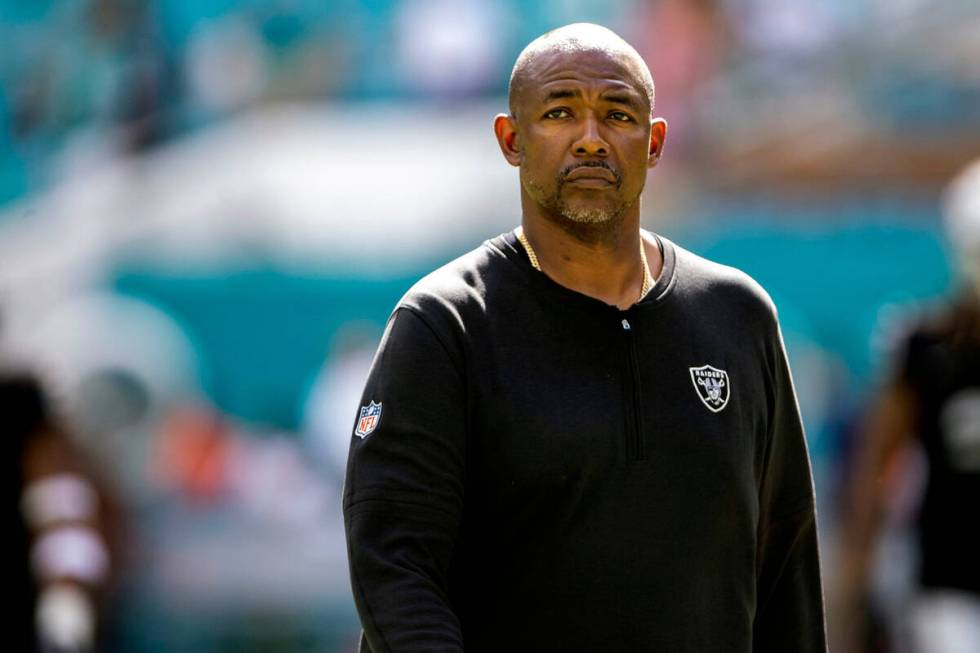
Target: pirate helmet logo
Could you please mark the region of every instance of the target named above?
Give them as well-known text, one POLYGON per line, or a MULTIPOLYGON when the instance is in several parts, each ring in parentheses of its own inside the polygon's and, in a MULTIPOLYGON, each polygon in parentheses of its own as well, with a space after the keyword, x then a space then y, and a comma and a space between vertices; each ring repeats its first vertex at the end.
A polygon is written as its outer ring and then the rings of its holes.
POLYGON ((699 397, 706 407, 713 412, 719 412, 725 408, 730 396, 730 382, 727 372, 709 365, 689 368, 692 381, 699 397))

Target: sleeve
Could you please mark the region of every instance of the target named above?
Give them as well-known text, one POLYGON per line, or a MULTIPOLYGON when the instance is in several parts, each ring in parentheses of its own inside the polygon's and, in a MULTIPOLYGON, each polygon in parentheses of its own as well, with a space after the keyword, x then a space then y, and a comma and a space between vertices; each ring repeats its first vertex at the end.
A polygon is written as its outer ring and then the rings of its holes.
POLYGON ((760 511, 757 546, 757 604, 753 630, 754 651, 823 652, 827 651, 823 596, 815 519, 815 499, 806 441, 782 337, 777 326, 771 349, 773 388, 766 450, 759 492, 760 511))
POLYGON ((362 648, 374 653, 424 651, 463 651, 459 621, 451 608, 448 593, 448 575, 462 507, 464 462, 465 394, 463 375, 438 336, 414 309, 400 308, 391 317, 368 378, 352 436, 344 493, 344 514, 352 588, 363 629, 362 648), (371 406, 378 414, 372 419, 371 406))

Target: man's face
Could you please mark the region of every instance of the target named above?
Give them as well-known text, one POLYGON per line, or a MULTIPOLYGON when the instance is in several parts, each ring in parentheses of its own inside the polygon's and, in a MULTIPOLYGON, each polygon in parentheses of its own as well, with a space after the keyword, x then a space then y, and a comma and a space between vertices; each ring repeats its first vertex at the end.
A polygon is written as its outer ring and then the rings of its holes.
POLYGON ((521 183, 527 195, 548 212, 579 223, 602 223, 619 218, 627 208, 636 203, 645 184, 647 168, 656 160, 651 155, 650 100, 636 74, 618 57, 599 51, 555 52, 542 55, 535 63, 515 102, 521 183))

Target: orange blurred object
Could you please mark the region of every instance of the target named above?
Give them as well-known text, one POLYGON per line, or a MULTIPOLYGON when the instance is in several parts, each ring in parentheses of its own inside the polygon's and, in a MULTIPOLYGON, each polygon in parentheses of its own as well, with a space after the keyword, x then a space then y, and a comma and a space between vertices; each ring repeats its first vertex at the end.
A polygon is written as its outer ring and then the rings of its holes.
POLYGON ((233 446, 233 440, 228 427, 218 416, 205 408, 184 406, 173 410, 164 420, 159 434, 157 451, 152 464, 152 478, 166 489, 178 492, 195 501, 206 502, 218 499, 226 485, 229 456, 233 446))

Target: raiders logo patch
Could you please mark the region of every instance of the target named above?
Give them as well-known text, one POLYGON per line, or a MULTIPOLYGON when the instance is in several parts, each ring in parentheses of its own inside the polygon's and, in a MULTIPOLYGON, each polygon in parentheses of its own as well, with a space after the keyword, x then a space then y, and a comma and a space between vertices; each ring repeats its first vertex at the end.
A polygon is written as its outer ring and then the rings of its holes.
POLYGON ((725 408, 730 396, 730 382, 727 372, 709 365, 689 368, 692 381, 699 397, 704 405, 713 412, 719 412, 725 408))
POLYGON ((371 401, 369 405, 361 407, 357 423, 354 432, 356 436, 363 438, 373 432, 377 427, 380 421, 382 410, 382 403, 371 401))

